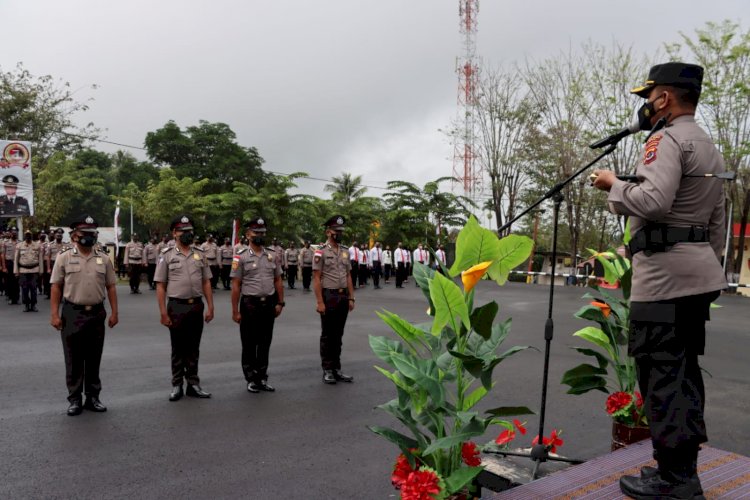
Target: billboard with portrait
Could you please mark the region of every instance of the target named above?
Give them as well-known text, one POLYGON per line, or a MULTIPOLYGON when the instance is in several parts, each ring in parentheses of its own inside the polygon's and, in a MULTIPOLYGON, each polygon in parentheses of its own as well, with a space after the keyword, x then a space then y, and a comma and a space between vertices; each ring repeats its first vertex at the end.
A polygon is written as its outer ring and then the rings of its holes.
POLYGON ((34 204, 31 161, 31 146, 29 141, 14 141, 0 140, 0 217, 17 217, 34 215, 34 204))

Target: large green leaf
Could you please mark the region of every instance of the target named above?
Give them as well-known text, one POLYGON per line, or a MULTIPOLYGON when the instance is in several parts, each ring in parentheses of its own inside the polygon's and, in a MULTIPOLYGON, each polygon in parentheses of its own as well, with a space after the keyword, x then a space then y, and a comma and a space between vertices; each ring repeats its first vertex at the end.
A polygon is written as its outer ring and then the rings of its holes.
POLYGON ((391 360, 396 369, 405 377, 410 379, 423 388, 428 391, 435 404, 440 405, 444 402, 445 396, 445 391, 437 376, 437 367, 434 361, 430 360, 421 360, 402 353, 392 353, 391 360))
POLYGON ((376 356, 382 360, 392 365, 391 358, 391 354, 394 352, 400 353, 404 351, 402 344, 400 342, 381 336, 377 336, 369 335, 369 342, 371 349, 376 356))
POLYGON ((419 447, 419 442, 392 429, 380 426, 367 426, 368 429, 377 434, 382 436, 402 448, 406 449, 419 447))
POLYGON ((499 309, 498 305, 494 300, 480 307, 474 309, 470 316, 471 328, 485 339, 490 339, 492 332, 492 325, 499 309))
POLYGON ((403 339, 410 344, 413 344, 421 341, 424 336, 424 332, 407 321, 401 318, 397 315, 386 310, 382 312, 376 311, 376 314, 403 339))
POLYGON ((451 350, 447 352, 449 352, 451 356, 461 360, 465 369, 473 376, 478 379, 481 376, 484 364, 484 361, 481 359, 469 354, 464 354, 451 350))
POLYGON ((459 492, 464 488, 480 473, 485 469, 482 467, 460 467, 453 472, 449 477, 445 479, 445 483, 448 495, 459 492))
POLYGON ((399 375, 399 371, 391 372, 381 367, 375 366, 374 368, 390 380, 398 387, 402 388, 404 390, 409 391, 410 389, 409 385, 405 383, 405 382, 399 375))
POLYGON ((601 329, 593 327, 586 327, 577 331, 573 335, 584 339, 606 350, 612 360, 616 358, 616 357, 609 338, 601 329))
POLYGON ((488 359, 492 356, 507 337, 510 331, 511 324, 511 320, 510 318, 502 322, 492 325, 492 334, 490 339, 484 342, 476 348, 475 353, 476 356, 484 359, 488 359))
POLYGON ((606 369, 609 363, 608 359, 600 353, 592 349, 576 347, 571 348, 585 355, 595 357, 597 360, 599 367, 603 369, 606 369))
POLYGON ((432 328, 432 333, 437 335, 449 323, 454 332, 459 333, 461 323, 469 330, 470 326, 468 309, 465 302, 460 288, 451 280, 440 274, 435 274, 434 278, 430 282, 430 293, 435 309, 435 316, 432 328), (460 323, 456 322, 456 318, 460 319, 460 323))
POLYGON ((482 386, 480 386, 475 389, 467 396, 463 399, 463 409, 464 411, 468 410, 472 408, 488 394, 488 389, 482 386))
POLYGON ((561 383, 571 386, 567 393, 574 394, 581 394, 593 390, 601 390, 606 392, 606 380, 603 376, 607 375, 607 370, 588 364, 584 363, 565 372, 562 378, 561 383))
POLYGON ((465 270, 477 264, 488 261, 495 261, 500 257, 499 240, 495 233, 480 226, 477 220, 474 216, 470 216, 469 220, 459 234, 456 241, 456 259, 450 269, 450 276, 456 276, 465 270))
POLYGON ((433 317, 435 314, 435 308, 430 293, 429 283, 433 278, 436 272, 428 266, 415 262, 413 265, 413 276, 417 284, 428 301, 429 305, 429 314, 433 317))
POLYGON ((490 414, 496 417, 502 417, 524 415, 531 415, 535 414, 532 410, 527 407, 523 406, 513 407, 506 406, 502 407, 497 407, 486 411, 486 413, 490 414))
POLYGON ((446 437, 434 440, 423 452, 425 454, 430 454, 438 450, 447 450, 466 441, 470 440, 474 437, 482 434, 482 429, 477 432, 459 432, 446 437))
POLYGON ((510 272, 517 266, 521 264, 529 258, 533 247, 533 240, 525 236, 519 235, 509 235, 499 240, 498 250, 500 255, 497 260, 488 271, 489 277, 501 285, 505 283, 510 272))

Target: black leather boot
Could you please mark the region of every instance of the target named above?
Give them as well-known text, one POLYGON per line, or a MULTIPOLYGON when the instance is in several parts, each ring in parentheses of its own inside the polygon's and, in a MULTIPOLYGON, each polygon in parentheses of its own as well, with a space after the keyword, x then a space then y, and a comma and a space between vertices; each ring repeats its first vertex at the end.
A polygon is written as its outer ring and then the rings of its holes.
POLYGON ((640 477, 632 476, 623 476, 620 480, 621 492, 635 499, 665 498, 678 499, 699 499, 704 498, 701 484, 697 472, 697 457, 698 451, 697 447, 685 447, 675 450, 659 450, 655 455, 659 463, 659 468, 643 467, 640 477))

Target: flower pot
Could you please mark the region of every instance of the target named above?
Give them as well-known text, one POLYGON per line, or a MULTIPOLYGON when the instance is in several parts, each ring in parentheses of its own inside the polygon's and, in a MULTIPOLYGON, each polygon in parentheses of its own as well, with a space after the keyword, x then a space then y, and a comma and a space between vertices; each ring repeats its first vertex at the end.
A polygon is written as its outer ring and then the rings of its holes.
POLYGON ((648 426, 639 426, 633 427, 614 421, 612 429, 612 437, 611 452, 631 444, 650 438, 650 431, 648 426))

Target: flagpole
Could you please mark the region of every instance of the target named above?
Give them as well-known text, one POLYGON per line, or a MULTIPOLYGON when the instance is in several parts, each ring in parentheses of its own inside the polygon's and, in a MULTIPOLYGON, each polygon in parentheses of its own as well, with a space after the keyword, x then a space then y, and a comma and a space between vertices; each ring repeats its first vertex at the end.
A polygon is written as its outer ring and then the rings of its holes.
POLYGON ((133 239, 133 206, 132 199, 131 197, 130 204, 130 228, 131 242, 133 239))

